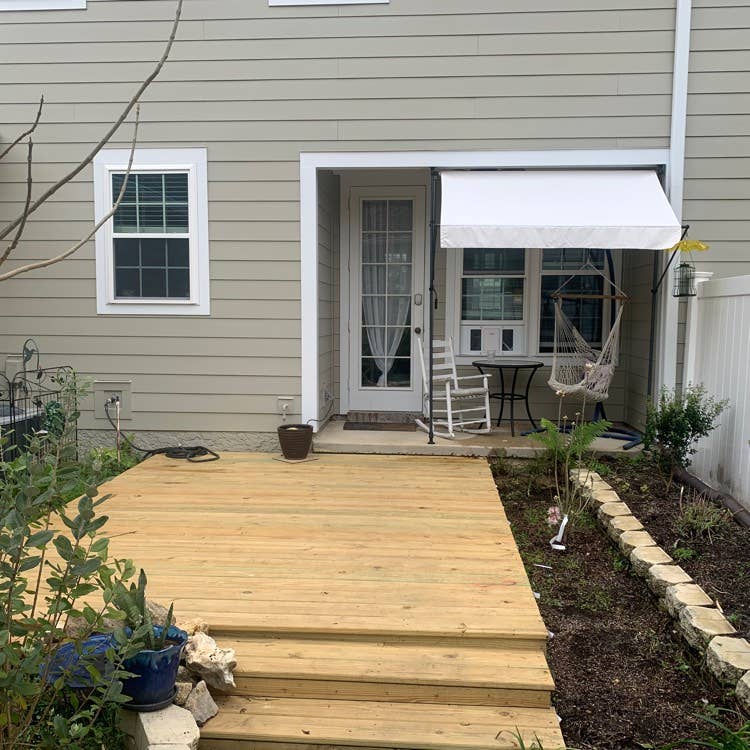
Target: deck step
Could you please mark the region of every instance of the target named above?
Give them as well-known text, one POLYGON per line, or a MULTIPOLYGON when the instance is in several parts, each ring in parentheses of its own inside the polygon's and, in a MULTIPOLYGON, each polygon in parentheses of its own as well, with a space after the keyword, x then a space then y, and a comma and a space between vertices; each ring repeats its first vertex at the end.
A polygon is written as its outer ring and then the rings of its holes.
POLYGON ((310 750, 311 746, 324 745, 327 750, 350 748, 406 748, 412 750, 519 750, 515 733, 520 733, 528 747, 537 739, 546 750, 557 750, 564 745, 557 718, 552 708, 510 708, 348 701, 335 701, 274 698, 259 699, 233 696, 219 699, 220 713, 201 729, 200 750, 245 750, 261 748, 271 750, 275 744, 282 750, 310 750))
POLYGON ((443 644, 377 641, 371 642, 269 637, 263 638, 222 639, 222 646, 235 649, 239 665, 235 672, 237 695, 296 698, 502 706, 548 707, 554 684, 547 665, 543 648, 531 649, 472 647, 454 641, 443 644))

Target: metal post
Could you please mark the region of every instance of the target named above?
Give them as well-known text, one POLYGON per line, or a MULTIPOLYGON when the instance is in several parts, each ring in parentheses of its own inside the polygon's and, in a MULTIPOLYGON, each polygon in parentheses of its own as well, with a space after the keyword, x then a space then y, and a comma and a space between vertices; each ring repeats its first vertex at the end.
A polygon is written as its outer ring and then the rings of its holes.
MULTIPOLYGON (((651 291, 651 314, 649 344, 647 384, 647 397, 651 398, 653 394, 654 365, 656 327, 656 318, 658 307, 658 293, 662 283, 679 251, 679 246, 672 253, 668 261, 657 280, 658 269, 659 251, 655 252, 654 263, 652 273, 653 285, 651 291)), ((689 225, 682 225, 682 232, 680 241, 685 239, 689 230, 689 225)))
POLYGON ((434 441, 433 403, 434 389, 433 378, 434 374, 433 351, 433 341, 434 311, 437 304, 437 295, 435 287, 435 262, 438 239, 439 219, 438 215, 439 195, 439 171, 431 167, 430 174, 430 226, 429 291, 430 295, 429 304, 429 324, 427 334, 429 340, 428 351, 429 362, 428 366, 429 372, 428 384, 429 392, 428 404, 429 430, 428 444, 433 445, 434 441))

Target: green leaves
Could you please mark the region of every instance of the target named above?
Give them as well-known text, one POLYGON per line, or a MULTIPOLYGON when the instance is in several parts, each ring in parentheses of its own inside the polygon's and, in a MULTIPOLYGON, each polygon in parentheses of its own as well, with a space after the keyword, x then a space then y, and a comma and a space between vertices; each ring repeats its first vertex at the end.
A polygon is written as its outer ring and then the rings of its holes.
POLYGON ((74 437, 81 388, 73 373, 59 382, 61 396, 46 413, 48 436, 33 436, 26 450, 11 461, 0 461, 0 697, 0 749, 8 748, 8 738, 14 737, 13 747, 46 750, 103 748, 119 750, 121 743, 116 727, 117 706, 127 699, 121 695, 122 661, 140 644, 125 637, 121 646, 108 650, 103 662, 90 659, 78 663, 94 684, 90 693, 76 694, 68 688, 66 675, 55 676, 55 681, 43 679, 60 644, 72 640, 80 657, 83 642, 94 630, 101 630, 103 617, 124 617, 110 607, 114 591, 136 573, 132 561, 109 561, 109 541, 103 534, 108 518, 100 513, 107 496, 99 497, 97 484, 123 469, 113 450, 96 450, 96 457, 77 458, 74 437), (65 632, 68 620, 75 621, 75 631, 65 632))
POLYGON ((645 449, 655 451, 660 468, 670 477, 675 467, 686 468, 691 464, 691 457, 695 452, 695 444, 700 438, 708 435, 717 425, 717 420, 729 402, 725 400, 717 400, 707 394, 704 387, 690 385, 681 393, 668 389, 663 389, 657 404, 648 404, 647 419, 643 440, 645 449))

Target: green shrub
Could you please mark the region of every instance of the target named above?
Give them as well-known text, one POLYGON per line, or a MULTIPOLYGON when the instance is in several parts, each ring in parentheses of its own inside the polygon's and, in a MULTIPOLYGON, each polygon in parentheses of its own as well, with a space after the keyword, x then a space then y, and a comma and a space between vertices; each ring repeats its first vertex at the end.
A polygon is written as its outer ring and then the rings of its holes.
POLYGON ((648 408, 646 427, 643 440, 645 449, 653 452, 662 471, 670 477, 676 468, 685 468, 691 464, 691 456, 696 453, 695 444, 700 438, 708 435, 717 425, 717 419, 727 406, 728 401, 715 399, 707 394, 703 386, 694 386, 690 385, 681 393, 668 389, 663 390, 657 404, 650 404, 648 408))
POLYGON ((79 386, 73 376, 62 385, 66 397, 60 400, 64 413, 55 415, 57 428, 31 437, 27 451, 11 462, 0 462, 0 609, 0 750, 39 748, 101 749, 98 738, 108 737, 106 747, 116 747, 110 736, 117 731, 107 717, 126 699, 121 693, 124 660, 142 646, 141 641, 127 638, 121 628, 116 635, 118 646, 105 653, 106 668, 82 652, 82 644, 91 634, 105 630, 104 618, 121 619, 122 615, 111 605, 115 588, 134 575, 133 562, 109 560, 109 540, 101 534, 108 518, 99 512, 107 497, 98 497, 97 486, 86 482, 91 470, 77 460, 75 440, 79 386), (53 672, 54 656, 61 645, 72 643, 79 656, 79 664, 53 672), (83 667, 89 675, 91 686, 78 694, 67 688, 71 670, 83 667), (69 510, 69 498, 75 493, 81 497, 69 510), (68 626, 76 622, 75 634, 68 626))

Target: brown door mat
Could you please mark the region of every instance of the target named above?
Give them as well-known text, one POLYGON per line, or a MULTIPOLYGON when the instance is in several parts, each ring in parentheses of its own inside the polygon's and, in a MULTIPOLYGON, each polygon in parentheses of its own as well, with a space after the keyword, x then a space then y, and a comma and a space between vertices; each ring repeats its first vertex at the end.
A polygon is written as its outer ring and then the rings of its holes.
POLYGON ((393 431, 412 432, 416 431, 416 424, 398 423, 360 422, 346 421, 343 427, 344 430, 364 431, 393 431))

